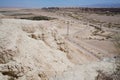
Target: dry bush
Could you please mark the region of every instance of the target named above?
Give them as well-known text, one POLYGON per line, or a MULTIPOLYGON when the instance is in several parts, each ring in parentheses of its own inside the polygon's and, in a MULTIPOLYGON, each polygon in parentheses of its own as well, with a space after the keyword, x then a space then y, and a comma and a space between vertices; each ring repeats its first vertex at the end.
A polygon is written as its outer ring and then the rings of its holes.
MULTIPOLYGON (((96 76, 95 80, 120 80, 120 63, 119 65, 116 61, 115 65, 117 66, 114 72, 112 73, 108 73, 101 70, 96 71, 98 72, 97 78, 96 76)), ((120 60, 120 56, 119 59, 120 60)), ((120 61, 119 61, 119 62, 120 62, 120 61)))
POLYGON ((98 72, 98 75, 95 80, 113 80, 112 76, 111 76, 100 70, 96 71, 98 72))

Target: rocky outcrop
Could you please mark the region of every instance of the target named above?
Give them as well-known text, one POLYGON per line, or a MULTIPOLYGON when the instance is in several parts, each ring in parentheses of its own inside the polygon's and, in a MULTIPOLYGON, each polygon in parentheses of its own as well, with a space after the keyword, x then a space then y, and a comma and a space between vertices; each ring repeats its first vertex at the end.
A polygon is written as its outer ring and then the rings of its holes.
POLYGON ((65 40, 60 37, 55 29, 51 27, 47 28, 43 26, 44 22, 40 22, 16 20, 13 19, 9 20, 2 20, 2 22, 0 25, 0 72, 3 79, 11 79, 13 78, 19 80, 32 80, 30 79, 37 80, 47 80, 50 76, 62 73, 63 71, 68 70, 66 69, 73 66, 73 65, 67 58, 65 52, 64 54, 65 49, 64 45, 65 45, 64 41, 65 40), (8 77, 3 77, 6 76, 8 77), (59 65, 61 66, 58 66, 59 65))

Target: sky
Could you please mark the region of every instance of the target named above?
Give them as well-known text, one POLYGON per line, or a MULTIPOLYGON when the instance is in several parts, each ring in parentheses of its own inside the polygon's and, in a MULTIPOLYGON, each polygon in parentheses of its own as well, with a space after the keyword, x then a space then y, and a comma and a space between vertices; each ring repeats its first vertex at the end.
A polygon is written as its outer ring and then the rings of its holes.
POLYGON ((0 7, 11 7, 26 8, 34 8, 49 7, 77 7, 86 6, 98 4, 116 4, 120 3, 120 0, 0 0, 0 7))

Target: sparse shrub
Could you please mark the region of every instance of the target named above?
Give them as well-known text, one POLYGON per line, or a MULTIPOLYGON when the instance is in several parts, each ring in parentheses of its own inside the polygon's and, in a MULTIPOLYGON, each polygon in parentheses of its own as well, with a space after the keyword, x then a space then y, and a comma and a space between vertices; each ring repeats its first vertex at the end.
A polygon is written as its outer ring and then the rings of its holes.
POLYGON ((93 38, 89 37, 89 41, 90 40, 93 38))
MULTIPOLYGON (((96 71, 98 72, 97 78, 96 76, 95 80, 120 80, 120 75, 119 77, 120 73, 120 63, 118 68, 118 65, 116 69, 113 73, 108 73, 101 70, 96 71)), ((120 59, 120 58, 119 57, 119 59, 120 59)), ((117 64, 116 63, 116 65, 117 65, 117 64)))
POLYGON ((106 31, 101 31, 101 33, 104 33, 106 31))
POLYGON ((105 39, 113 38, 109 35, 105 37, 107 38, 105 39))
POLYGON ((112 25, 116 28, 120 28, 120 24, 114 24, 112 25))
POLYGON ((108 28, 111 28, 112 27, 112 23, 108 23, 108 28))
POLYGON ((101 40, 105 40, 103 37, 101 40))
POLYGON ((109 75, 100 70, 96 71, 98 72, 98 74, 95 80, 113 80, 113 78, 109 75))

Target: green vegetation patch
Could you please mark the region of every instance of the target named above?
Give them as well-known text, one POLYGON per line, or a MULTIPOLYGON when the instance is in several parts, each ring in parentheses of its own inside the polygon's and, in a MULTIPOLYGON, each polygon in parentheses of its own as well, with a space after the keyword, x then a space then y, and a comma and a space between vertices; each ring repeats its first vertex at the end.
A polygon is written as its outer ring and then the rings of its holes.
POLYGON ((22 19, 35 20, 51 20, 55 19, 55 18, 44 16, 35 16, 33 17, 25 17, 20 19, 22 19))

